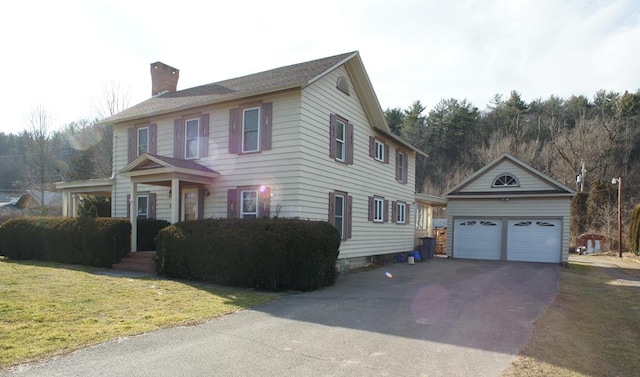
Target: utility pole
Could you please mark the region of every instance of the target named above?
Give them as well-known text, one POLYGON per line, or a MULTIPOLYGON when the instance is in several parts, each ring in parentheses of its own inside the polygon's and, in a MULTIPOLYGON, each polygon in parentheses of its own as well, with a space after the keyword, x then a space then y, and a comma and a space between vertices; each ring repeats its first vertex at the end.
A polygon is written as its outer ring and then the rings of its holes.
POLYGON ((622 258, 622 217, 621 204, 622 184, 621 177, 613 178, 611 183, 615 185, 616 183, 618 186, 618 243, 619 257, 622 258))
POLYGON ((583 159, 581 159, 581 167, 580 174, 576 176, 576 182, 578 185, 579 191, 582 192, 584 191, 584 184, 586 172, 585 165, 585 163, 583 159))

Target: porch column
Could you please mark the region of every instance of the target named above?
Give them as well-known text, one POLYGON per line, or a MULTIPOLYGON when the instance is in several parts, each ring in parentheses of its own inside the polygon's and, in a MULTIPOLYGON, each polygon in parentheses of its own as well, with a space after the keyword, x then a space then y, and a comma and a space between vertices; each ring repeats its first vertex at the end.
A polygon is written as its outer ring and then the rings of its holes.
POLYGON ((131 251, 133 252, 137 251, 137 214, 138 210, 137 193, 137 183, 133 182, 132 183, 130 197, 130 220, 132 228, 131 229, 131 251))
POLYGON ((180 218, 180 188, 178 179, 172 179, 171 182, 171 224, 179 222, 180 218))
POLYGON ((67 191, 63 191, 62 200, 62 217, 69 217, 69 201, 70 193, 67 191))
POLYGON ((75 194, 75 193, 71 195, 71 212, 70 217, 78 217, 78 194, 75 194))

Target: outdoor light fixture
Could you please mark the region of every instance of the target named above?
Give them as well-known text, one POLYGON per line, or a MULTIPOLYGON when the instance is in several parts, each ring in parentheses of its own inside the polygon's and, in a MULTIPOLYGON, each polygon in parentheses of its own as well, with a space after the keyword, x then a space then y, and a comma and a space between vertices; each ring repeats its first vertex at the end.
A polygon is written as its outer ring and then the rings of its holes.
POLYGON ((619 257, 622 257, 622 219, 621 204, 622 196, 621 198, 622 192, 622 182, 621 177, 611 179, 611 185, 618 185, 618 243, 619 257))

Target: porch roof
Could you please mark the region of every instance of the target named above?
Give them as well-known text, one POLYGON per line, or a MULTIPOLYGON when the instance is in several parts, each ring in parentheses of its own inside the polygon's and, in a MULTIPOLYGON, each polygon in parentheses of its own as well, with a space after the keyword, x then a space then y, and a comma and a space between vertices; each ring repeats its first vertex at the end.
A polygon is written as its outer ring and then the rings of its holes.
POLYGON ((144 153, 120 170, 119 174, 125 177, 130 177, 132 181, 139 183, 152 184, 164 186, 170 185, 172 179, 197 183, 207 184, 211 183, 212 179, 220 177, 220 173, 210 169, 192 160, 186 160, 144 153))

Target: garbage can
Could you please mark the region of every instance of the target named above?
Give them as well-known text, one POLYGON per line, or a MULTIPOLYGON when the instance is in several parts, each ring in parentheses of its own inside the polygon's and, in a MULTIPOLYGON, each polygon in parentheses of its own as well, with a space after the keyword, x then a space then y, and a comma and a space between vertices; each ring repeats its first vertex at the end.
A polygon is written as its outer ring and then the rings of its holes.
POLYGON ((436 243, 436 238, 432 237, 423 237, 419 238, 423 241, 423 246, 420 251, 424 250, 425 256, 424 254, 423 259, 433 259, 436 243))

